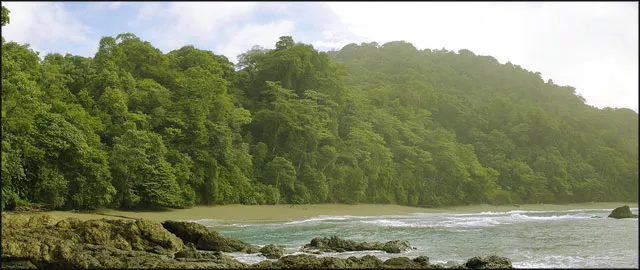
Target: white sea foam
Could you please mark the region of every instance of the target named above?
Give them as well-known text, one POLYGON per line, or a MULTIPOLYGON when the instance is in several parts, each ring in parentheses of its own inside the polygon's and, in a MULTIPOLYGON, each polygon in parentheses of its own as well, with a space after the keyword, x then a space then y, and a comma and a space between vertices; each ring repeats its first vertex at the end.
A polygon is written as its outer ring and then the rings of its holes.
POLYGON ((241 262, 250 264, 254 264, 264 260, 275 261, 277 261, 273 259, 269 259, 259 253, 248 254, 246 253, 225 253, 228 255, 241 262))
POLYGON ((284 225, 289 225, 307 223, 311 222, 324 221, 338 221, 345 220, 362 218, 363 217, 349 216, 319 216, 311 218, 302 220, 300 220, 292 221, 284 223, 284 225))
POLYGON ((456 229, 453 231, 458 232, 475 232, 482 231, 482 229, 456 229))
POLYGON ((584 267, 589 265, 593 265, 593 259, 590 260, 579 256, 570 256, 553 255, 549 256, 541 256, 532 258, 526 261, 520 262, 513 262, 512 264, 514 268, 577 268, 584 267))
POLYGON ((477 213, 469 213, 449 214, 445 214, 443 215, 454 216, 502 216, 519 213, 521 214, 526 213, 553 213, 564 212, 562 211, 549 211, 527 210, 510 210, 512 211, 500 212, 494 212, 490 211, 477 213))
POLYGON ((362 221, 362 223, 382 226, 393 227, 411 227, 416 224, 412 224, 397 220, 383 219, 378 219, 376 220, 366 220, 362 221))
MULTIPOLYGON (((611 211, 614 209, 573 209, 571 210, 566 210, 566 212, 580 212, 597 211, 611 211)), ((633 209, 632 207, 631 209, 633 209)))
POLYGON ((467 227, 488 227, 503 224, 508 224, 489 217, 468 217, 462 218, 456 217, 458 218, 422 220, 418 219, 404 219, 400 220, 388 219, 363 220, 362 223, 385 227, 422 228, 435 228, 440 227, 444 228, 467 227))
POLYGON ((202 225, 206 227, 220 226, 219 221, 220 220, 210 219, 199 219, 197 220, 181 220, 179 221, 192 222, 197 223, 202 225))
POLYGON ((463 219, 457 218, 453 220, 447 221, 443 223, 443 227, 489 227, 502 224, 504 224, 493 218, 487 217, 475 217, 473 218, 465 218, 463 219))
POLYGON ((565 215, 555 216, 557 215, 549 216, 530 216, 516 213, 509 216, 513 219, 522 220, 552 220, 573 219, 587 219, 591 218, 591 216, 583 215, 565 215))

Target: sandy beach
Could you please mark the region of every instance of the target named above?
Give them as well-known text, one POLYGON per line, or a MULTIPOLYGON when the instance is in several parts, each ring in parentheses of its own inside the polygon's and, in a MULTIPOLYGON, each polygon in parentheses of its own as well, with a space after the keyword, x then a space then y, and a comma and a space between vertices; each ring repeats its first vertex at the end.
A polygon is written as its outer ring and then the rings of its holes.
POLYGON ((43 212, 50 214, 56 219, 63 219, 69 217, 74 217, 83 220, 107 218, 107 219, 128 218, 143 218, 155 221, 174 220, 187 220, 214 219, 223 221, 264 222, 299 220, 323 215, 334 216, 346 215, 357 216, 391 215, 417 213, 439 213, 448 212, 452 213, 493 212, 502 212, 514 210, 522 210, 526 211, 537 210, 541 211, 556 210, 587 209, 612 209, 626 204, 633 208, 637 208, 639 203, 611 202, 605 203, 587 203, 554 205, 556 204, 525 204, 518 207, 511 205, 496 206, 492 205, 479 205, 436 208, 426 208, 395 205, 371 204, 361 204, 355 205, 333 204, 295 205, 233 205, 211 206, 198 206, 188 209, 180 209, 157 212, 144 212, 122 211, 107 209, 99 210, 92 213, 86 213, 67 211, 55 211, 43 212))

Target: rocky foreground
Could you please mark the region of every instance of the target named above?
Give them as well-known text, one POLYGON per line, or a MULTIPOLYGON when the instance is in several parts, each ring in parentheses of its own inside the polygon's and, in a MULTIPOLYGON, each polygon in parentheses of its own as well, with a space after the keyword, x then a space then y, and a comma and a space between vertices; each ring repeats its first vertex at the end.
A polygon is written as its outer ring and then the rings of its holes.
MULTIPOLYGON (((143 219, 133 220, 109 220, 105 219, 82 221, 73 217, 55 222, 51 216, 44 214, 30 216, 2 213, 2 269, 26 268, 181 268, 428 268, 486 269, 505 268, 512 268, 511 260, 503 257, 491 256, 484 258, 476 257, 469 259, 464 265, 452 264, 442 265, 429 263, 429 257, 423 256, 412 259, 405 257, 393 258, 383 261, 374 256, 352 257, 347 258, 321 257, 305 254, 283 256, 283 248, 271 245, 260 248, 236 239, 225 237, 196 223, 169 221, 159 223, 143 219), (261 253, 266 259, 253 265, 240 262, 223 252, 261 253)), ((330 251, 365 250, 384 250, 391 253, 399 253, 412 248, 407 241, 374 242, 370 243, 347 240, 337 237, 330 238, 315 238, 302 251, 318 253, 330 251)))

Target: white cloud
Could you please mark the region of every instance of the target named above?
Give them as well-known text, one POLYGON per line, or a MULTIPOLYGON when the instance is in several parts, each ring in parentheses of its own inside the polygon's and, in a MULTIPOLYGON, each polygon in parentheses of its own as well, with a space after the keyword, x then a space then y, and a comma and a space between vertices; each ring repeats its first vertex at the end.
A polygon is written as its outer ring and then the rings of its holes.
MULTIPOLYGON (((53 43, 61 41, 68 41, 80 47, 84 47, 92 45, 97 42, 88 38, 87 34, 90 29, 85 25, 75 19, 64 7, 62 3, 44 2, 3 2, 2 5, 7 7, 10 11, 10 24, 3 27, 2 32, 3 37, 8 41, 14 41, 20 43, 29 43, 34 50, 46 53, 50 51, 53 43)), ((77 48, 69 48, 69 51, 73 51, 77 53, 77 48)))
POLYGON ((510 61, 532 71, 540 71, 544 78, 552 78, 556 84, 575 86, 577 92, 583 95, 589 104, 599 107, 609 106, 631 108, 638 112, 638 3, 485 3, 425 2, 399 3, 355 3, 333 2, 328 4, 339 17, 344 27, 362 42, 376 41, 381 44, 395 40, 404 40, 412 43, 419 49, 423 48, 456 50, 466 48, 477 54, 493 56, 501 62, 510 61))
MULTIPOLYGON (((597 106, 627 107, 638 111, 638 3, 558 3, 536 2, 515 3, 459 2, 376 2, 368 3, 346 2, 313 3, 205 2, 149 2, 132 4, 126 7, 137 7, 138 14, 128 22, 122 21, 139 36, 165 52, 190 44, 225 55, 234 62, 237 55, 257 44, 271 49, 280 35, 292 35, 297 42, 311 43, 316 47, 341 49, 345 44, 376 41, 380 44, 396 40, 403 40, 413 43, 417 48, 446 49, 452 50, 468 49, 477 54, 493 56, 501 62, 510 61, 532 71, 540 71, 544 79, 551 78, 558 84, 574 86, 589 104, 597 106)), ((99 37, 106 34, 102 28, 90 29, 71 13, 61 3, 33 2, 3 2, 11 11, 11 24, 2 28, 6 40, 32 44, 34 49, 45 53, 51 51, 74 53, 89 56, 96 52, 99 37)), ((126 8, 123 2, 91 3, 86 10, 90 16, 80 16, 88 21, 92 12, 126 8)))
POLYGON ((123 4, 126 4, 126 2, 95 2, 97 3, 92 3, 91 8, 94 10, 100 11, 103 10, 112 10, 117 9, 123 6, 123 4))
POLYGON ((189 43, 194 41, 212 44, 214 41, 223 40, 231 35, 226 29, 236 27, 237 23, 246 19, 252 14, 259 3, 247 2, 175 2, 166 4, 141 5, 140 11, 138 15, 138 20, 133 24, 141 24, 141 20, 153 20, 154 26, 147 31, 141 34, 141 37, 148 37, 152 41, 154 45, 165 51, 170 50, 177 49, 189 43))
POLYGON ((237 63, 236 59, 238 55, 247 51, 254 45, 257 45, 268 48, 273 47, 280 36, 291 35, 294 26, 294 22, 285 20, 263 24, 247 25, 238 30, 233 37, 222 45, 216 48, 217 53, 222 54, 228 57, 230 61, 237 63))

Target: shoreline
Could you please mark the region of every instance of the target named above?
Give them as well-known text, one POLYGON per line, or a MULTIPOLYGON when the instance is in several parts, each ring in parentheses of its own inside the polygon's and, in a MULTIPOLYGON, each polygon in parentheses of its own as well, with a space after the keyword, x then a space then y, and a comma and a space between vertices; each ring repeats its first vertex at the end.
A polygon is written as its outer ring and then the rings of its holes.
POLYGON ((187 209, 174 209, 166 211, 123 211, 111 209, 102 209, 91 212, 59 211, 43 211, 25 212, 3 211, 8 214, 32 214, 47 213, 57 220, 72 217, 82 220, 99 219, 130 219, 145 218, 153 221, 178 220, 194 220, 211 219, 226 221, 239 221, 249 223, 288 221, 306 219, 321 216, 365 216, 388 215, 401 215, 415 213, 469 213, 492 212, 505 212, 514 210, 531 211, 563 211, 577 209, 613 209, 623 205, 627 205, 632 208, 638 208, 638 202, 603 202, 598 203, 546 204, 524 204, 517 207, 513 205, 482 205, 458 206, 438 208, 429 208, 384 204, 358 204, 354 205, 340 204, 276 205, 233 205, 197 206, 187 209))

